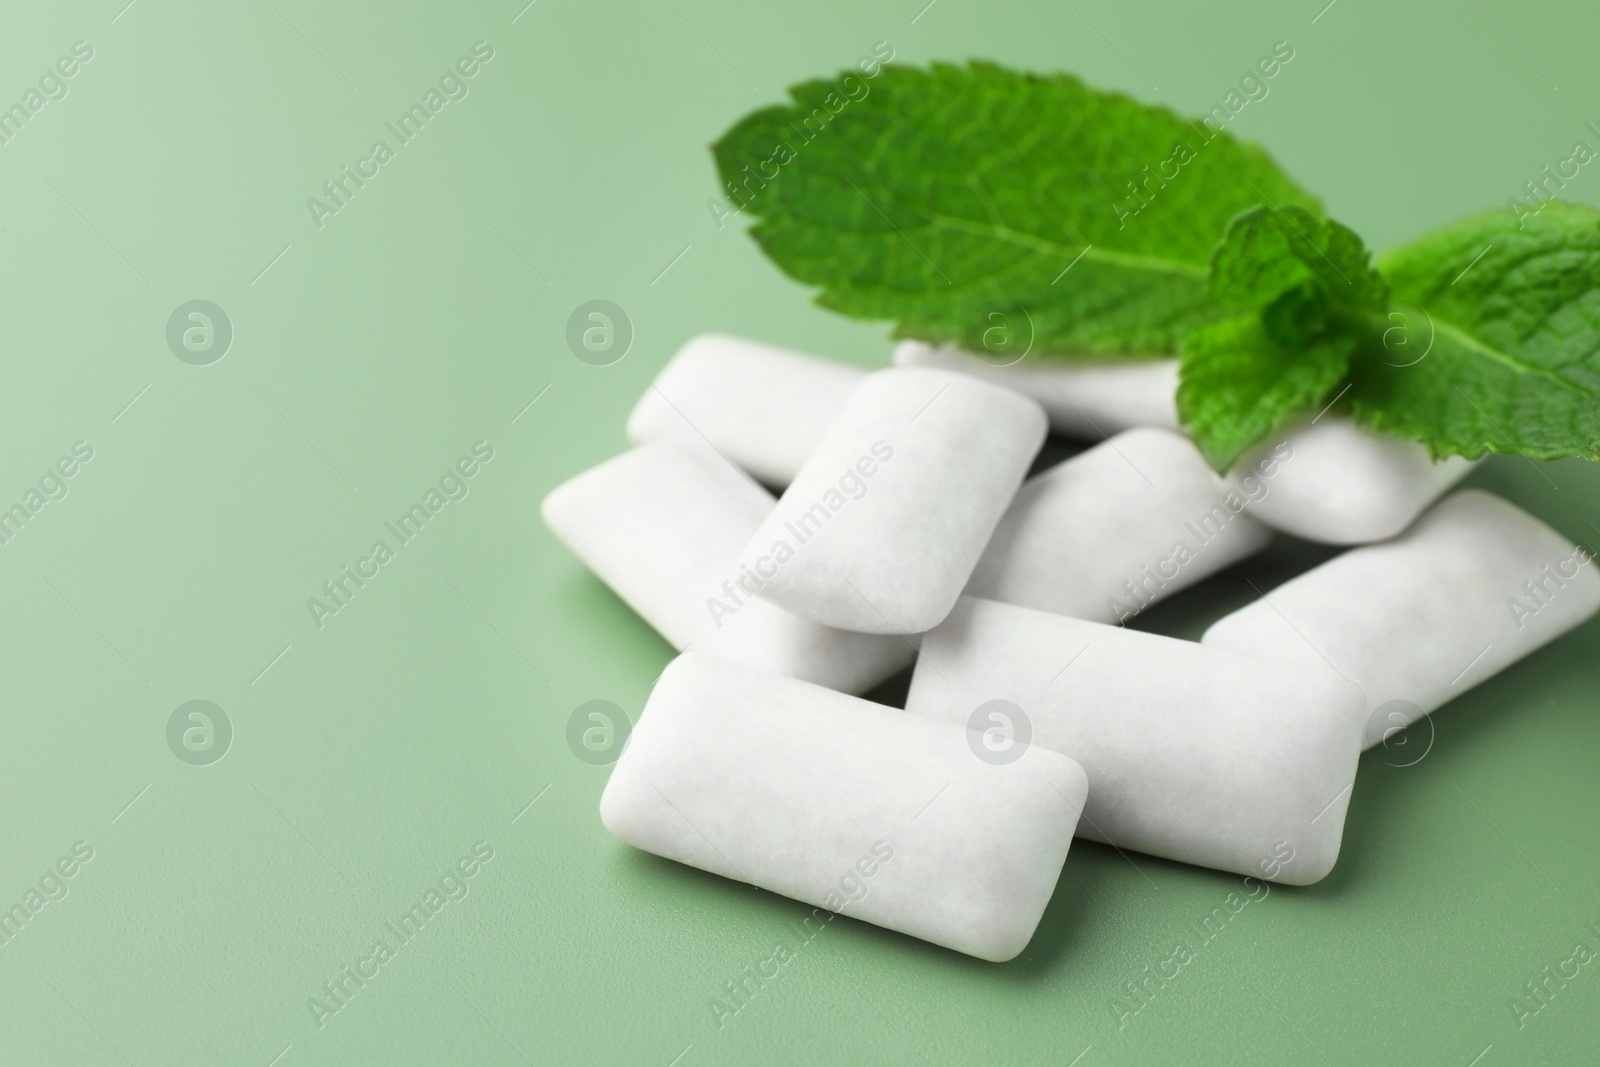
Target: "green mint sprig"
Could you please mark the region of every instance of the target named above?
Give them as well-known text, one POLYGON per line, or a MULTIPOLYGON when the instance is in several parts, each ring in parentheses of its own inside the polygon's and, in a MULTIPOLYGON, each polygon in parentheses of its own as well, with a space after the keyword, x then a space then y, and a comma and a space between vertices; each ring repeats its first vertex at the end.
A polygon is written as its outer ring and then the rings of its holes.
POLYGON ((1212 256, 1208 291, 1214 302, 1235 312, 1230 317, 1197 328, 1182 342, 1178 412, 1204 456, 1219 470, 1229 469, 1251 446, 1335 392, 1346 377, 1371 317, 1388 311, 1388 284, 1371 266, 1362 240, 1341 224, 1294 206, 1249 208, 1233 218, 1212 256))
POLYGON ((1435 457, 1505 452, 1544 460, 1576 455, 1600 460, 1600 211, 1553 201, 1538 215, 1494 213, 1465 220, 1381 257, 1375 269, 1359 236, 1332 219, 1259 148, 1239 142, 1213 125, 1092 88, 1067 75, 1040 76, 978 63, 884 68, 874 81, 811 81, 790 89, 792 104, 762 109, 737 122, 713 148, 727 199, 757 219, 750 232, 782 271, 819 289, 819 304, 858 318, 894 321, 896 335, 983 351, 997 314, 1026 323, 1031 352, 1040 360, 1181 357, 1178 412, 1213 467, 1224 471, 1262 438, 1336 401, 1370 427, 1423 442, 1435 457))

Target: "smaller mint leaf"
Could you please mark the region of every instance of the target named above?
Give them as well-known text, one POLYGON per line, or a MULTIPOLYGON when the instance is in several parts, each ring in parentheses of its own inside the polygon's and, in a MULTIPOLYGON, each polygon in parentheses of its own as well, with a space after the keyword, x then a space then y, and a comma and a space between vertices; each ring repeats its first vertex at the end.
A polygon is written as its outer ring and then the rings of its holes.
POLYGON ((1251 446, 1323 400, 1348 374, 1352 358, 1367 334, 1371 317, 1387 309, 1388 285, 1372 267, 1364 244, 1349 228, 1294 205, 1252 208, 1234 216, 1212 257, 1207 290, 1219 304, 1235 309, 1239 315, 1193 329, 1181 351, 1178 411, 1205 458, 1220 472, 1229 469, 1251 446))
POLYGON ((1360 335, 1354 331, 1337 332, 1295 347, 1285 347, 1268 334, 1259 315, 1248 313, 1195 329, 1183 347, 1177 401, 1179 414, 1198 448, 1216 471, 1227 472, 1250 447, 1287 424, 1298 413, 1321 403, 1345 376, 1360 335))
MULTIPOLYGON (((1208 288, 1214 299, 1236 310, 1262 309, 1307 285, 1322 295, 1330 312, 1357 316, 1386 309, 1388 295, 1387 284, 1371 265, 1368 251, 1356 233, 1336 221, 1319 219, 1303 207, 1291 206, 1250 208, 1234 217, 1212 257, 1208 288)), ((1304 307, 1311 302, 1305 298, 1295 298, 1304 307)))
POLYGON ((1342 287, 1324 274, 1324 284, 1335 307, 1352 314, 1381 313, 1387 310, 1390 296, 1388 283, 1372 263, 1370 254, 1359 235, 1336 220, 1329 219, 1325 221, 1326 245, 1321 250, 1324 264, 1337 275, 1342 287))
MULTIPOLYGON (((1270 207, 1256 207, 1242 212, 1231 220, 1211 259, 1208 286, 1210 294, 1223 305, 1239 310, 1255 310, 1266 306, 1282 295, 1313 279, 1313 274, 1291 246, 1292 234, 1270 207)), ((1317 220, 1297 206, 1283 209, 1299 216, 1305 225, 1315 225, 1317 220)))

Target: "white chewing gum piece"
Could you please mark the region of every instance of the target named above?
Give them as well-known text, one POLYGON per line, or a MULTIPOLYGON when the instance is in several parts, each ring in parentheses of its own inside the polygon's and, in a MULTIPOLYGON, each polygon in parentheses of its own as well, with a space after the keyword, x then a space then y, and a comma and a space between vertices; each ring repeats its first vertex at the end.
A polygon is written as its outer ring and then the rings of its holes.
POLYGON ((1098 440, 1126 429, 1143 426, 1177 429, 1178 425, 1175 402, 1179 360, 1167 358, 1141 358, 1103 361, 1078 358, 1056 362, 1032 354, 1013 364, 990 360, 949 346, 934 347, 920 341, 903 341, 895 349, 893 359, 897 366, 920 366, 966 373, 1003 385, 1034 398, 1046 410, 1052 430, 1065 436, 1098 440))
POLYGON ((553 490, 542 503, 542 514, 549 528, 602 580, 678 650, 690 647, 756 668, 851 692, 865 692, 911 662, 915 649, 907 637, 851 633, 799 619, 751 594, 751 583, 739 586, 738 554, 773 506, 773 498, 702 442, 669 441, 638 447, 580 474, 553 490))
POLYGON ((1046 417, 1038 404, 1022 395, 966 375, 918 368, 889 368, 865 377, 744 551, 740 565, 758 576, 760 596, 803 618, 844 629, 875 633, 919 633, 940 621, 955 602, 1047 433, 1046 417))
MULTIPOLYGON (((1475 463, 1456 456, 1434 463, 1423 445, 1359 427, 1346 418, 1322 416, 1258 448, 1229 473, 1228 484, 1250 498, 1258 495, 1263 463, 1275 468, 1265 497, 1250 502, 1252 516, 1267 526, 1311 540, 1336 544, 1365 543, 1392 537, 1467 473, 1475 463)), ((958 349, 905 340, 895 348, 895 364, 957 370, 1007 385, 1041 402, 1055 431, 1067 436, 1102 438, 1128 428, 1148 426, 1179 430, 1175 399, 1178 377, 1178 360, 1133 359, 1098 363, 1054 362, 1031 355, 1014 365, 999 365, 958 349)))
POLYGON ((1362 693, 1327 667, 1285 662, 965 596, 943 624, 925 634, 906 705, 908 712, 980 727, 1010 726, 1011 736, 1072 756, 1089 776, 1088 796, 1079 835, 1161 857, 1289 884, 1310 884, 1326 876, 1336 861, 1356 768, 1364 716, 1362 693))
POLYGON ((1434 463, 1423 444, 1360 427, 1346 418, 1327 416, 1281 434, 1240 462, 1229 475, 1229 482, 1242 493, 1255 497, 1250 479, 1267 486, 1266 495, 1249 503, 1249 514, 1265 525, 1309 540, 1332 544, 1361 544, 1387 539, 1403 531, 1434 501, 1469 472, 1476 463, 1455 455, 1434 463))
POLYGON ((1600 578, 1587 552, 1507 500, 1470 488, 1445 498, 1400 536, 1386 542, 1354 548, 1270 591, 1263 598, 1218 620, 1202 635, 1203 644, 1337 670, 1360 685, 1366 694, 1369 715, 1363 745, 1366 749, 1590 618, 1600 609, 1600 578))
POLYGON ((1242 513, 1243 497, 1228 493, 1189 439, 1165 429, 1130 429, 1027 480, 998 525, 966 588, 966 594, 1100 622, 1124 622, 1151 604, 1266 547, 1272 532, 1242 513))
POLYGON ((625 429, 630 443, 639 444, 671 438, 705 441, 755 477, 771 485, 784 486, 794 477, 866 371, 854 366, 727 335, 704 334, 687 341, 660 372, 631 412, 625 429))
POLYGON ((634 847, 996 963, 1014 958, 1031 939, 1059 877, 1086 793, 1084 771, 1070 758, 1039 748, 1001 766, 975 755, 978 736, 962 726, 932 721, 796 680, 768 675, 689 652, 670 664, 657 682, 601 797, 600 816, 611 834, 634 847))

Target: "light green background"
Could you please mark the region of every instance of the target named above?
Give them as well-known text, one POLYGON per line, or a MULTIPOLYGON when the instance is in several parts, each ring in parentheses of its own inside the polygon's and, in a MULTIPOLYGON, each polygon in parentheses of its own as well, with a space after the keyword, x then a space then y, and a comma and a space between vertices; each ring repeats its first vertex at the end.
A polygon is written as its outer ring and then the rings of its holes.
MULTIPOLYGON (((1520 1030, 1508 1001, 1582 942, 1600 950, 1595 624, 1588 625, 1445 709, 1428 757, 1376 752, 1363 759, 1339 866, 1326 882, 1254 903, 1121 1030, 1108 1002, 1240 884, 1235 877, 1079 843, 1029 952, 997 967, 842 918, 720 1031, 707 1003, 790 932, 802 905, 629 851, 604 833, 595 810, 607 773, 572 756, 564 726, 581 701, 609 698, 635 715, 670 650, 552 540, 536 510, 552 485, 623 448, 623 418, 656 369, 692 333, 724 329, 872 365, 887 361, 886 328, 834 318, 766 263, 738 225, 715 227, 708 143, 739 115, 888 41, 900 63, 978 56, 1084 78, 1196 113, 1282 38, 1297 55, 1236 123, 1378 248, 1509 198, 1600 118, 1592 4, 1548 0, 1374 1, 1270 3, 994 3, 958 0, 752 5, 693 0, 454 3, 6 3, 0 33, 0 105, 10 104, 79 39, 95 56, 0 152, 0 505, 16 501, 78 439, 95 456, 0 554, 0 901, 9 907, 77 840, 95 855, 0 953, 0 1062, 88 1064, 717 1064, 787 1062, 1131 1064, 1161 1062, 1495 1065, 1592 1061, 1600 1034, 1600 966, 1587 966, 1520 1030), (496 451, 472 485, 320 630, 304 603, 479 439, 496 451), (321 230, 305 203, 479 39, 495 58, 321 230), (452 902, 319 1029, 306 1003, 480 839, 495 855, 452 902), (638 334, 625 360, 605 368, 579 363, 562 339, 570 311, 597 296, 624 306, 638 334), (221 304, 237 332, 226 358, 203 368, 179 362, 163 338, 172 309, 195 297, 221 304), (168 715, 194 697, 223 706, 236 734, 221 762, 190 767, 166 747, 168 715)), ((1595 537, 1600 472, 1497 458, 1472 477, 1578 538, 1595 537)), ((1222 611, 1326 552, 1288 544, 1152 613, 1145 626, 1191 637, 1222 611)), ((1567 195, 1600 204, 1600 171, 1584 170, 1567 195)))

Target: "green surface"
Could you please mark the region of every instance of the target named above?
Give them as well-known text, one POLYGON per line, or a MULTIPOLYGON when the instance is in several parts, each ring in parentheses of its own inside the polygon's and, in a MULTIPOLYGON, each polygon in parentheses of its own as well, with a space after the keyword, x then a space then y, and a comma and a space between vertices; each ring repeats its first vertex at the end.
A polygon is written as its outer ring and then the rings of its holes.
MULTIPOLYGON (((741 1064, 759 1062, 1422 1064, 1585 1063, 1600 1038, 1600 965, 1583 964, 1520 1029, 1509 1001, 1600 937, 1595 623, 1447 707, 1427 757, 1377 752, 1363 759, 1339 868, 1324 884, 1251 902, 1121 1029, 1110 1004, 1240 886, 1238 878, 1078 843, 1031 949, 1011 965, 988 965, 844 918, 798 946, 799 904, 630 851, 605 835, 595 812, 607 771, 574 758, 564 734, 579 703, 608 698, 635 715, 670 650, 558 546, 537 518, 538 501, 557 481, 623 448, 624 414, 664 359, 690 334, 717 328, 878 365, 887 331, 820 312, 704 203, 716 190, 707 142, 787 84, 851 64, 886 39, 902 63, 973 56, 1054 70, 1196 113, 1210 108, 1279 39, 1298 56, 1235 121, 1378 249, 1515 195, 1600 120, 1591 9, 1577 2, 1369 3, 1303 4, 1140 5, 827 2, 762 11, 695 0, 611 4, 521 3, 336 7, 292 0, 216 4, 110 1, 5 7, 0 101, 17 100, 78 39, 95 55, 0 151, 0 254, 5 380, 0 413, 0 502, 18 501, 80 439, 94 454, 0 552, 5 741, 0 747, 0 903, 19 902, 79 840, 94 854, 0 951, 0 1062, 89 1064, 741 1064), (480 39, 495 57, 320 230, 305 204, 480 39), (494 458, 320 630, 305 604, 482 439, 494 458), (631 352, 610 367, 579 362, 563 340, 571 311, 594 297, 622 305, 636 329, 631 352), (176 359, 164 336, 172 310, 194 298, 220 304, 235 328, 227 356, 205 367, 176 359), (208 767, 182 762, 167 745, 168 717, 193 699, 214 700, 233 722, 232 747, 208 767), (386 929, 483 840, 493 855, 403 948, 386 929), (798 957, 719 1030, 708 1003, 783 939, 798 957), (307 1002, 382 939, 393 956, 319 1028, 307 1002)), ((1578 537, 1596 537, 1600 467, 1496 457, 1472 477, 1578 537)), ((1284 541, 1272 554, 1150 613, 1144 625, 1193 637, 1205 621, 1326 552, 1284 541)), ((1600 204, 1600 172, 1583 168, 1564 194, 1600 204)))

